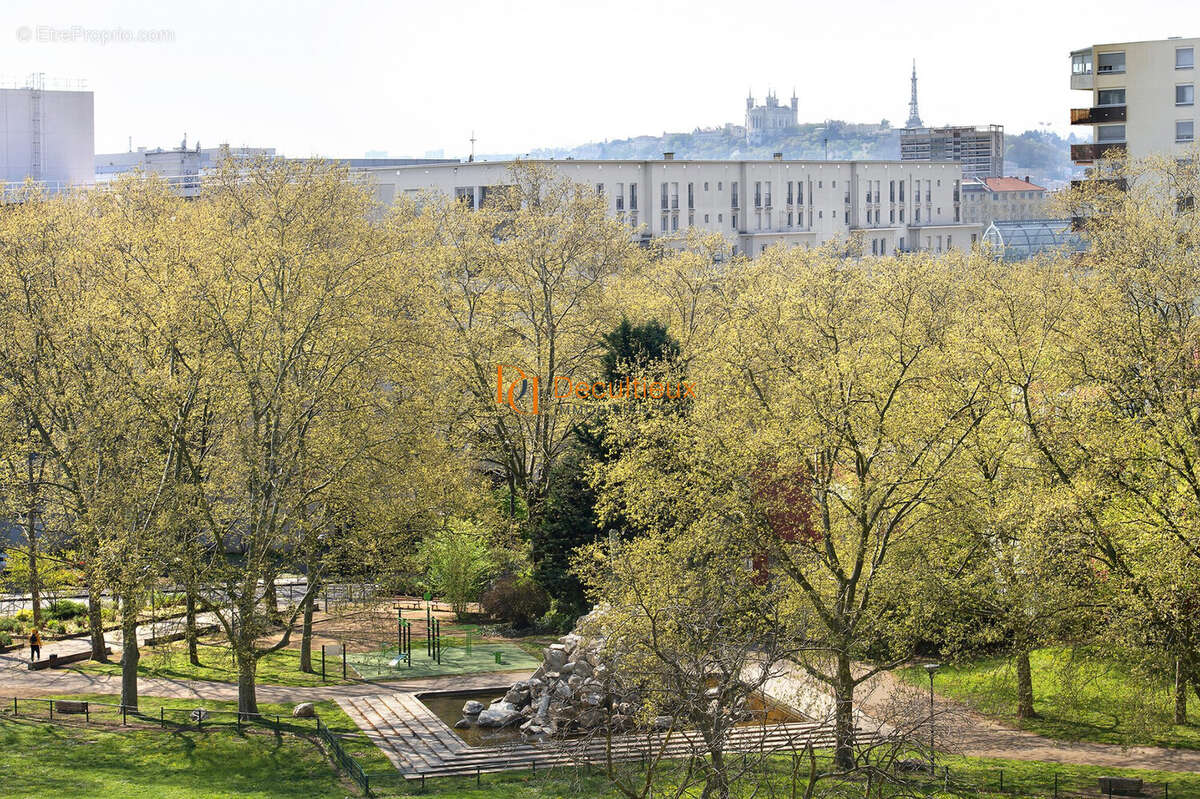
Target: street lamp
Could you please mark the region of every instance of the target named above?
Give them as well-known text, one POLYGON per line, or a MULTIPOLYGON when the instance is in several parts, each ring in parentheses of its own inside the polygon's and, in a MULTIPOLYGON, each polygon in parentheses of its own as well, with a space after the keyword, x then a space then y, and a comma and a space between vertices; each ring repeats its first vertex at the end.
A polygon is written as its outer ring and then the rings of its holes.
POLYGON ((934 729, 934 697, 933 686, 934 676, 939 669, 941 664, 935 662, 924 664, 924 667, 928 674, 930 686, 929 694, 930 712, 929 718, 930 730, 930 775, 932 778, 935 774, 934 729))

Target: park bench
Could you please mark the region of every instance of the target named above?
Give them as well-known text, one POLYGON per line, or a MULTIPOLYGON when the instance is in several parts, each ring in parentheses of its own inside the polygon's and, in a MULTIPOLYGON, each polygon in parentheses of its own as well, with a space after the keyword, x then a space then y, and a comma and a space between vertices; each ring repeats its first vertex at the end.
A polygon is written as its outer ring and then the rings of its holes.
POLYGON ((1141 796, 1143 792, 1143 780, 1139 778, 1132 778, 1107 776, 1098 778, 1099 789, 1101 796, 1141 796))

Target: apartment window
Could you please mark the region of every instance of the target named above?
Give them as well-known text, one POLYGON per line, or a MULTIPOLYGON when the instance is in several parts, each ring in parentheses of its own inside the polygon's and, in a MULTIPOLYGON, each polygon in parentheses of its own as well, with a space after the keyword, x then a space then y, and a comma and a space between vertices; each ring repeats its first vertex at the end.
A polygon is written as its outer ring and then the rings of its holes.
POLYGON ((694 209, 694 183, 688 183, 687 188, 687 206, 689 210, 694 209))
POLYGON ((836 189, 837 187, 837 181, 835 180, 836 181, 832 181, 832 188, 836 189))
POLYGON ((868 183, 868 187, 866 191, 866 195, 865 200, 869 205, 872 201, 872 192, 868 183))
POLYGON ((889 180, 889 202, 896 202, 896 180, 889 180))
POLYGON ((723 223, 723 214, 718 214, 718 223, 723 223))
POLYGON ((921 222, 921 210, 918 205, 915 209, 915 222, 921 222))
POLYGON ((709 214, 705 214, 704 217, 704 223, 707 224, 710 222, 710 218, 709 214))
POLYGON ((637 198, 637 192, 638 184, 630 184, 630 202, 629 207, 631 211, 635 211, 638 209, 637 198))
POLYGON ((1192 106, 1194 103, 1194 84, 1180 84, 1175 87, 1175 104, 1178 106, 1192 106))
POLYGON ((889 211, 889 223, 894 224, 896 220, 896 212, 894 208, 889 211))
POLYGON ((765 204, 768 208, 772 207, 772 182, 768 180, 765 184, 765 204))
POLYGON ((661 189, 660 194, 660 208, 664 210, 668 209, 668 183, 663 182, 659 185, 661 189))
MULTIPOLYGON (((1116 52, 1102 53, 1097 56, 1097 71, 1099 74, 1112 73, 1121 73, 1125 72, 1125 54, 1123 50, 1116 52)), ((1179 58, 1177 49, 1177 63, 1179 58)))
POLYGON ((604 196, 604 183, 596 183, 596 192, 597 196, 604 196))
POLYGON ((703 191, 708 192, 709 190, 709 184, 706 180, 703 185, 703 191))
POLYGON ((660 228, 661 232, 665 233, 668 231, 669 223, 669 216, 666 214, 661 214, 661 223, 660 228))
POLYGON ((1097 106, 1117 106, 1124 105, 1126 101, 1126 91, 1123 87, 1119 89, 1102 89, 1097 91, 1097 106))
POLYGON ((761 181, 756 181, 754 185, 754 206, 759 209, 762 205, 762 185, 761 181))
POLYGON ((952 239, 951 235, 947 235, 946 238, 946 248, 947 250, 951 249, 952 244, 951 246, 952 239))
POLYGON ((616 186, 615 199, 617 211, 623 211, 625 199, 624 196, 624 183, 617 183, 616 186))
POLYGON ((695 217, 693 211, 689 210, 688 219, 688 227, 695 227, 695 217))
POLYGON ((818 188, 822 188, 823 186, 823 181, 818 180, 818 188))
POLYGON ((1120 142, 1125 140, 1125 125, 1100 125, 1097 129, 1097 142, 1120 142))
POLYGON ((677 214, 673 214, 671 217, 671 229, 673 232, 678 230, 678 226, 679 218, 677 214))
POLYGON ((787 212, 787 220, 786 224, 789 228, 793 226, 793 220, 794 216, 792 211, 787 212))
POLYGON ((1191 119, 1184 121, 1176 121, 1175 126, 1175 140, 1177 143, 1190 142, 1194 141, 1194 123, 1191 119))
POLYGON ((800 180, 797 184, 797 205, 804 205, 804 183, 800 180))
POLYGON ((899 211, 899 220, 902 224, 905 220, 905 211, 902 207, 899 211))
POLYGON ((793 203, 794 194, 793 191, 793 181, 787 181, 786 198, 786 202, 790 207, 793 203))
POLYGON ((738 226, 737 221, 737 213, 731 213, 731 229, 737 230, 738 226))
POLYGON ((738 187, 738 183, 735 181, 731 183, 731 207, 735 209, 739 207, 738 187))
POLYGON ((676 211, 679 207, 679 184, 676 182, 671 182, 671 209, 676 211))
POLYGON ((1176 48, 1175 53, 1176 57, 1175 61, 1176 69, 1190 69, 1194 67, 1194 49, 1190 47, 1185 48, 1176 48))
POLYGON ((905 181, 901 180, 899 184, 899 202, 905 202, 905 181))
POLYGON ((719 181, 717 190, 722 192, 723 188, 723 182, 719 181))
POLYGON ((1092 55, 1090 51, 1086 53, 1072 55, 1072 74, 1077 75, 1092 74, 1092 55))

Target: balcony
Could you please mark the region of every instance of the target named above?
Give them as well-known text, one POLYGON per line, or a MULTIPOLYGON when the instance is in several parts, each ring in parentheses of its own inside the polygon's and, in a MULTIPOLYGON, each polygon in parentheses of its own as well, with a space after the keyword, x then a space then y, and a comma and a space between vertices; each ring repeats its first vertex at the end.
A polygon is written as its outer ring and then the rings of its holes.
POLYGON ((1094 74, 1090 71, 1071 74, 1070 85, 1071 90, 1086 90, 1091 91, 1094 87, 1094 74))
POLYGON ((1072 189, 1089 188, 1109 188, 1123 192, 1127 190, 1127 180, 1124 178, 1090 178, 1081 180, 1073 180, 1069 183, 1072 189))
POLYGON ((1094 124, 1114 122, 1125 122, 1127 116, 1125 104, 1117 106, 1104 106, 1088 108, 1072 108, 1070 120, 1072 125, 1081 124, 1094 124))
POLYGON ((1083 144, 1071 145, 1071 160, 1076 163, 1088 163, 1104 157, 1109 153, 1124 154, 1127 148, 1125 142, 1103 142, 1105 143, 1083 144))

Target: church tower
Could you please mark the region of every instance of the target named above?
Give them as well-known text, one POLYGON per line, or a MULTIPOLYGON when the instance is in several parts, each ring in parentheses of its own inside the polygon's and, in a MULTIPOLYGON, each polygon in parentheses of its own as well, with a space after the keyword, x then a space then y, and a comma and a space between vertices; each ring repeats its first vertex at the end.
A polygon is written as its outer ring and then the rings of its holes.
POLYGON ((911 97, 909 105, 909 116, 906 125, 909 128, 917 128, 924 127, 918 112, 917 87, 917 77, 914 58, 913 62, 911 80, 911 97))

